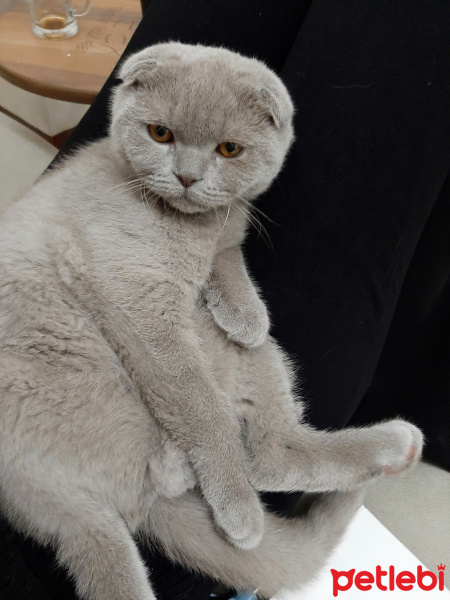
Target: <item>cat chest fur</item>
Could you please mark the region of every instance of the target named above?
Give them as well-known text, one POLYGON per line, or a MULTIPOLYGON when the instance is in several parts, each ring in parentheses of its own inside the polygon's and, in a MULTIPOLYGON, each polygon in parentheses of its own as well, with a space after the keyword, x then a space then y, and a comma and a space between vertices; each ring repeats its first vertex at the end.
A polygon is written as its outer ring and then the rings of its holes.
POLYGON ((150 211, 134 198, 129 198, 127 209, 115 211, 114 230, 111 230, 111 219, 107 228, 99 232, 98 219, 95 226, 88 226, 86 234, 91 256, 92 275, 103 295, 126 310, 130 314, 137 327, 146 329, 146 323, 168 310, 193 314, 197 300, 209 276, 221 233, 217 220, 209 215, 179 215, 161 204, 153 206, 150 211))

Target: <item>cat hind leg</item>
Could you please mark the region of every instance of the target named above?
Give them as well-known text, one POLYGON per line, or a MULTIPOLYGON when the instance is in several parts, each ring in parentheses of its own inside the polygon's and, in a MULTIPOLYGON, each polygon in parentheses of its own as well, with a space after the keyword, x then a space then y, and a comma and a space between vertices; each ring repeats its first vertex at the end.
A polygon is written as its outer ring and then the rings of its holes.
POLYGON ((67 487, 64 494, 47 493, 44 480, 38 487, 25 485, 22 480, 16 487, 16 497, 19 486, 22 498, 19 508, 8 493, 2 493, 6 515, 14 526, 43 544, 53 546, 59 564, 66 568, 74 580, 77 593, 83 600, 156 600, 147 577, 147 573, 136 546, 123 519, 113 508, 109 508, 94 499, 84 490, 75 487, 71 489, 67 487), (23 497, 24 492, 27 497, 26 502, 23 497))
POLYGON ((279 434, 273 431, 262 432, 261 428, 253 428, 250 419, 247 426, 249 455, 254 457, 249 468, 251 484, 260 491, 293 491, 322 492, 338 490, 344 491, 373 480, 383 475, 397 474, 414 467, 420 458, 423 444, 423 435, 417 427, 405 421, 398 419, 363 428, 349 428, 333 432, 316 430, 306 425, 298 426, 279 434))

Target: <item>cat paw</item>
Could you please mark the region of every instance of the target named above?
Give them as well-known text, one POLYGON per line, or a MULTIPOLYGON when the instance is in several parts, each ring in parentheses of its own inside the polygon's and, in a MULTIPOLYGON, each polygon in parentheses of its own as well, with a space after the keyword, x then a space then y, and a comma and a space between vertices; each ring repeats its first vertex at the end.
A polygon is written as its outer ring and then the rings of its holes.
POLYGON ((214 514, 216 523, 225 534, 226 538, 236 547, 240 549, 252 549, 258 546, 261 541, 264 531, 264 512, 258 497, 253 491, 249 498, 241 499, 234 499, 229 502, 223 504, 220 509, 214 508, 214 514))
POLYGON ((248 348, 252 348, 257 347, 263 344, 268 334, 269 328, 269 320, 266 308, 258 297, 252 306, 234 306, 223 299, 216 303, 208 303, 208 307, 217 325, 226 332, 229 340, 233 342, 248 348))
POLYGON ((421 458, 424 439, 423 435, 419 429, 413 425, 405 421, 399 419, 375 426, 376 431, 378 437, 377 452, 377 466, 374 471, 374 475, 386 475, 397 474, 413 468, 421 458))

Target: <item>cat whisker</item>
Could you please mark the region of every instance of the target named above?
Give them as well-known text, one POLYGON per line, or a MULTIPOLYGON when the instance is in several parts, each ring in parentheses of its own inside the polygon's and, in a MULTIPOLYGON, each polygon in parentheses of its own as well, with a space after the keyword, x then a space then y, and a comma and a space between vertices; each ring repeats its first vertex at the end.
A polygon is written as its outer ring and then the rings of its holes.
POLYGON ((278 226, 280 226, 279 225, 258 208, 255 205, 244 198, 240 196, 237 196, 238 200, 245 204, 245 205, 249 207, 249 209, 256 212, 263 217, 272 224, 278 226))
POLYGON ((116 190, 112 193, 115 195, 119 194, 134 193, 134 192, 139 190, 140 189, 140 185, 138 184, 134 184, 134 185, 129 187, 116 190))
POLYGON ((113 195, 124 194, 133 194, 139 191, 141 186, 141 185, 136 182, 132 186, 126 187, 121 188, 123 189, 117 189, 113 191, 113 195))
POLYGON ((135 178, 135 179, 118 184, 110 188, 106 191, 113 191, 117 189, 125 189, 131 186, 132 187, 135 185, 140 184, 142 180, 141 178, 135 178))
POLYGON ((234 203, 234 206, 244 214, 248 220, 251 226, 253 226, 258 232, 258 237, 261 236, 267 245, 273 250, 274 250, 270 237, 266 228, 262 224, 260 220, 254 215, 250 211, 251 205, 249 202, 249 208, 245 209, 237 203, 234 203))
POLYGON ((245 206, 249 221, 256 228, 255 222, 256 224, 257 222, 259 235, 261 235, 266 242, 271 248, 273 250, 273 245, 271 241, 270 236, 265 226, 261 222, 257 215, 253 214, 253 210, 254 211, 267 219, 271 223, 276 226, 278 226, 278 224, 272 220, 264 213, 260 210, 256 208, 253 204, 241 196, 237 196, 238 201, 242 202, 245 206))
POLYGON ((152 193, 149 189, 149 192, 151 196, 151 208, 155 207, 159 200, 160 200, 160 196, 156 195, 158 194, 152 193))
POLYGON ((228 220, 231 208, 231 202, 228 207, 228 209, 226 217, 223 225, 221 229, 221 232, 224 229, 228 220))
POLYGON ((259 229, 259 234, 265 241, 270 248, 274 251, 274 248, 269 234, 266 228, 261 222, 258 217, 250 213, 249 212, 249 216, 251 223, 257 222, 259 229))
POLYGON ((145 186, 142 181, 141 184, 139 191, 141 199, 142 202, 146 204, 147 209, 151 209, 150 208, 146 194, 145 186), (144 186, 144 192, 142 189, 144 186))
MULTIPOLYGON (((218 212, 216 207, 214 206, 213 205, 214 212, 215 212, 219 227, 220 227, 220 221, 218 212)), ((223 228, 222 226, 221 231, 223 228)))

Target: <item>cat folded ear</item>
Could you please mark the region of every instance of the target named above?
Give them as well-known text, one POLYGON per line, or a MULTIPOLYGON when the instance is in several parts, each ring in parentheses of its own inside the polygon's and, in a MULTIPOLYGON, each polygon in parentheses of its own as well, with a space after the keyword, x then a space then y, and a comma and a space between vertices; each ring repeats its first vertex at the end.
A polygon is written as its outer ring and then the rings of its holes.
POLYGON ((263 110, 265 111, 267 116, 278 130, 282 125, 291 120, 294 112, 293 105, 287 90, 283 87, 276 91, 267 87, 262 87, 257 90, 258 96, 258 103, 263 110))
POLYGON ((158 62, 153 54, 149 53, 148 49, 145 49, 129 57, 122 65, 119 71, 118 77, 123 80, 123 84, 130 86, 141 82, 148 81, 158 64, 158 62))

